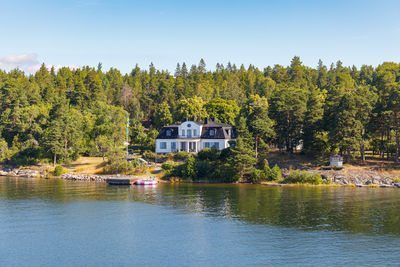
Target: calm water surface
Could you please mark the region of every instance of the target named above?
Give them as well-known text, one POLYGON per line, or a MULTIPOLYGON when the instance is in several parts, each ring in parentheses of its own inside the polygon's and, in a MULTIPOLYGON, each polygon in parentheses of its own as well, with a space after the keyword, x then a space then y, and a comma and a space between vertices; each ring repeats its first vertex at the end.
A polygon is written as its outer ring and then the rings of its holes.
POLYGON ((109 186, 103 183, 62 181, 1 177, 0 182, 0 266, 258 266, 262 265, 317 266, 400 266, 400 189, 339 188, 333 187, 272 187, 251 185, 159 185, 155 187, 109 186))

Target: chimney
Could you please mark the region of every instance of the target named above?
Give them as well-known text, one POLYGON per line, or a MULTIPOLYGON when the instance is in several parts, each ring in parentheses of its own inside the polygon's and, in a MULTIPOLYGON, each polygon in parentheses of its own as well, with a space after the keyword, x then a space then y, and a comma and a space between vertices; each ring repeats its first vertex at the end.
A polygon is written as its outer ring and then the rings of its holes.
POLYGON ((189 120, 188 117, 185 117, 183 121, 184 122, 188 121, 189 120))
POLYGON ((208 124, 209 122, 209 118, 207 116, 204 121, 204 124, 208 124))

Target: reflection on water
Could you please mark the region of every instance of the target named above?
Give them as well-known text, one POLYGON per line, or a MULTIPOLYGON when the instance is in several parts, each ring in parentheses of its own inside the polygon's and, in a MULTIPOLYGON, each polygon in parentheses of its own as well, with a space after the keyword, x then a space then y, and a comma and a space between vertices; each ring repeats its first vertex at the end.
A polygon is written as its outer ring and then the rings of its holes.
POLYGON ((236 185, 160 184, 156 186, 110 186, 103 183, 85 182, 75 182, 58 180, 45 180, 14 178, 3 178, 0 182, 0 198, 4 200, 37 200, 63 202, 86 201, 129 201, 142 202, 206 216, 219 216, 255 224, 266 224, 279 225, 307 230, 325 229, 333 231, 337 230, 355 233, 379 233, 400 235, 400 189, 377 189, 342 187, 273 187, 258 185, 236 185))
POLYGON ((231 265, 235 266, 254 265, 371 265, 398 264, 400 249, 400 189, 378 189, 339 187, 272 187, 257 185, 229 185, 161 184, 157 186, 110 186, 104 183, 12 178, 4 178, 0 179, 0 262, 2 266, 15 265, 50 266, 58 265, 79 266, 117 265, 134 266, 146 265, 189 266, 231 265), (152 257, 145 256, 151 250, 152 257))

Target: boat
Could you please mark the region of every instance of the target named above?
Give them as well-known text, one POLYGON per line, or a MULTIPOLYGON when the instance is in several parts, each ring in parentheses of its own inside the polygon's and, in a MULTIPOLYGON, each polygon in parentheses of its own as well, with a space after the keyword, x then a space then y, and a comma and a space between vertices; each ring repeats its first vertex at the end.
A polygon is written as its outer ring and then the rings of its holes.
POLYGON ((155 180, 139 180, 134 183, 137 185, 155 185, 159 182, 155 180))

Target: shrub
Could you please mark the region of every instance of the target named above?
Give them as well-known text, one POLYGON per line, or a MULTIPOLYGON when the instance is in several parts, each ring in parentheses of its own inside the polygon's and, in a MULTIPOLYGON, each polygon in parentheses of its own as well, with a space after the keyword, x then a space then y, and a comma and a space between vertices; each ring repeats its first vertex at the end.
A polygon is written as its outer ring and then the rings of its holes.
POLYGON ((205 160, 214 161, 218 160, 221 153, 221 151, 215 148, 204 148, 197 154, 197 158, 200 160, 205 160))
POLYGON ((253 183, 258 183, 262 181, 267 179, 266 172, 265 174, 264 170, 261 170, 254 168, 251 173, 250 176, 249 181, 253 183))
POLYGON ((241 177, 240 176, 230 164, 224 164, 214 171, 214 179, 223 182, 235 182, 239 181, 241 177))
POLYGON ((61 176, 64 172, 64 168, 61 166, 59 165, 55 167, 54 171, 54 175, 57 176, 61 176))
POLYGON ((197 172, 196 169, 196 165, 195 158, 192 156, 190 156, 186 161, 183 168, 182 173, 183 177, 190 178, 191 178, 195 177, 197 172))
POLYGON ((175 160, 185 160, 189 157, 189 153, 188 153, 184 151, 180 151, 176 153, 174 157, 175 160))
POLYGON ((289 176, 285 179, 285 182, 290 183, 302 183, 300 184, 306 183, 313 184, 317 185, 323 183, 321 175, 317 173, 315 174, 311 174, 306 171, 302 171, 296 170, 298 171, 294 171, 290 172, 289 176))
POLYGON ((197 177, 200 178, 210 179, 214 179, 217 177, 214 177, 213 173, 215 170, 215 169, 212 164, 208 161, 206 160, 202 160, 204 161, 198 161, 196 165, 197 173, 197 177))
POLYGON ((155 160, 157 157, 156 153, 153 152, 149 150, 146 150, 143 154, 143 158, 151 160, 155 160))
POLYGON ((163 170, 169 171, 173 169, 174 168, 174 164, 164 162, 161 166, 163 170))
POLYGON ((109 160, 104 168, 104 173, 113 174, 122 173, 126 174, 133 171, 134 168, 132 163, 125 160, 119 159, 111 160, 109 160))
POLYGON ((273 168, 271 170, 270 177, 269 175, 269 180, 276 181, 278 181, 282 179, 282 172, 278 165, 276 163, 273 168))

